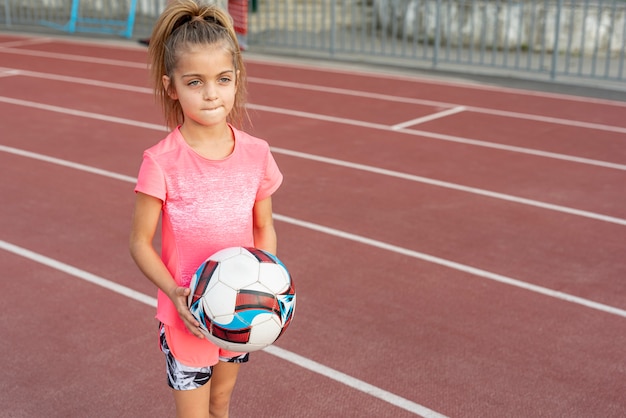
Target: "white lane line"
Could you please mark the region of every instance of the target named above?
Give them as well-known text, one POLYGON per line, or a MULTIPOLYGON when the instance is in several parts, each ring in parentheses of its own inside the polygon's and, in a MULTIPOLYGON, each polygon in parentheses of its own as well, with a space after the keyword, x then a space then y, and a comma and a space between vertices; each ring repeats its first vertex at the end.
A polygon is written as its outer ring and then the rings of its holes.
POLYGON ((626 318, 626 310, 625 310, 572 295, 505 276, 431 255, 415 251, 354 234, 313 223, 274 213, 274 218, 279 221, 340 238, 381 249, 435 264, 483 278, 526 290, 564 301, 576 304, 600 311, 626 318))
MULTIPOLYGON (((427 77, 411 75, 404 75, 397 72, 362 70, 353 68, 349 69, 343 68, 346 64, 340 63, 326 62, 324 67, 319 65, 314 68, 310 65, 276 57, 269 57, 265 55, 256 55, 252 53, 246 57, 246 61, 274 67, 278 66, 310 70, 315 70, 321 72, 354 75, 370 78, 388 78, 405 81, 409 83, 433 85, 451 87, 457 87, 474 90, 513 94, 514 95, 547 98, 565 101, 570 101, 622 107, 626 107, 626 102, 615 100, 558 93, 492 85, 474 81, 455 79, 446 76, 442 77, 427 77)), ((274 82, 279 80, 272 80, 274 82)))
POLYGON ((19 71, 17 70, 8 69, 0 68, 0 77, 6 77, 19 75, 19 71))
MULTIPOLYGON (((358 235, 302 220, 275 213, 274 218, 278 221, 289 223, 307 229, 356 242, 439 265, 476 276, 502 283, 561 300, 581 305, 590 308, 616 315, 626 317, 626 311, 621 309, 536 285, 512 278, 428 254, 415 251, 358 235)), ((0 150, 56 164, 61 161, 63 166, 136 184, 136 178, 79 164, 72 163, 50 157, 39 158, 40 154, 33 153, 17 150, 20 152, 12 152, 14 149, 0 145, 0 150)))
POLYGON ((67 264, 2 240, 0 240, 0 248, 6 251, 28 259, 86 281, 150 306, 156 307, 157 300, 154 298, 112 281, 90 273, 67 264))
MULTIPOLYGON (((271 147, 273 153, 319 162, 396 178, 477 195, 553 211, 619 225, 626 226, 626 219, 596 213, 519 197, 491 191, 409 174, 331 158, 274 147, 271 147)), ((53 163, 92 172, 100 170, 100 174, 107 172, 109 177, 123 175, 102 170, 80 164, 8 146, 0 145, 0 151, 53 163)), ((141 126, 162 131, 166 131, 162 126, 151 124, 147 126, 141 126)), ((129 120, 124 120, 126 124, 131 124, 129 120)), ((99 117, 96 119, 106 120, 99 117)))
POLYGON ((5 48, 11 48, 29 46, 49 43, 53 40, 50 38, 30 38, 28 39, 22 39, 14 41, 0 42, 0 47, 5 48))
MULTIPOLYGON (((570 162, 626 171, 626 165, 581 157, 538 150, 478 140, 426 131, 410 129, 399 129, 392 132, 397 132, 409 135, 425 137, 433 139, 476 146, 524 154, 570 162)), ((391 131, 390 127, 386 125, 343 118, 306 112, 260 105, 250 104, 249 108, 268 112, 329 122, 386 131, 391 131)))
MULTIPOLYGON (((443 117, 463 111, 470 111, 478 113, 491 114, 512 118, 522 119, 599 130, 622 133, 626 133, 626 128, 603 124, 583 122, 573 120, 542 116, 509 111, 471 106, 462 106, 449 103, 420 99, 409 98, 337 88, 319 86, 253 77, 248 77, 248 81, 264 84, 278 85, 291 88, 305 89, 311 91, 322 92, 403 103, 435 107, 452 108, 433 115, 443 117)), ((91 79, 25 70, 6 68, 2 68, 2 70, 12 71, 12 74, 45 79, 114 89, 149 94, 153 94, 153 90, 149 88, 91 79)), ((432 120, 432 115, 388 127, 393 130, 398 130, 416 124, 432 120)))
POLYGON ((68 54, 43 51, 31 50, 16 49, 4 47, 0 44, 0 53, 14 54, 19 55, 32 56, 46 58, 66 60, 76 62, 82 62, 94 64, 98 64, 116 66, 131 68, 144 69, 144 70, 148 68, 148 64, 121 60, 101 58, 97 57, 68 54))
POLYGON ((556 124, 593 130, 600 130, 608 132, 613 132, 622 134, 626 134, 626 127, 623 127, 587 122, 537 115, 528 115, 510 111, 506 111, 498 109, 490 109, 468 106, 467 110, 471 112, 481 113, 491 115, 495 115, 503 117, 530 120, 552 124, 556 124))
MULTIPOLYGON (((344 95, 348 96, 373 99, 401 103, 444 108, 448 108, 465 107, 465 110, 479 113, 500 115, 504 117, 543 122, 568 126, 574 126, 589 129, 621 133, 626 133, 626 127, 618 126, 553 117, 510 111, 504 111, 494 108, 489 108, 429 100, 389 95, 385 94, 339 88, 314 85, 309 84, 267 79, 252 77, 248 77, 249 81, 261 84, 276 85, 291 88, 319 92, 344 95)), ((584 100, 576 100, 586 102, 618 107, 625 107, 626 103, 613 101, 597 100, 590 98, 584 98, 584 100)), ((560 97, 559 99, 567 100, 569 97, 560 97)), ((525 95, 524 91, 515 93, 525 95)), ((577 99, 576 97, 568 99, 572 100, 577 99)))
POLYGON ((133 177, 94 167, 57 158, 41 154, 15 148, 2 145, 0 145, 0 151, 1 151, 20 156, 50 163, 102 176, 131 183, 136 183, 137 179, 133 177))
POLYGON ((463 106, 458 106, 453 108, 418 118, 393 125, 391 128, 393 130, 398 130, 417 125, 430 121, 445 117, 459 113, 467 110, 467 108, 463 106))
MULTIPOLYGON (((248 77, 248 82, 263 84, 267 84, 312 91, 389 101, 394 102, 455 109, 461 107, 468 111, 505 117, 578 127, 587 129, 621 133, 626 133, 626 127, 552 117, 474 106, 465 106, 452 103, 421 99, 403 97, 363 91, 322 86, 253 77, 248 77)), ((98 85, 106 87, 152 94, 152 89, 95 80, 90 80, 78 77, 73 77, 23 70, 17 70, 28 76, 84 84, 98 85)), ((611 101, 601 101, 597 104, 624 107, 626 103, 611 101)), ((77 61, 91 62, 89 57, 83 57, 77 61)), ((130 67, 137 68, 138 63, 128 62, 130 67)), ((112 65, 121 65, 121 61, 114 61, 112 65)), ((589 103, 595 101, 588 99, 584 101, 589 103)), ((28 51, 36 54, 41 51, 28 51)), ((141 67, 145 67, 142 63, 141 67)))
MULTIPOLYGON (((495 143, 420 130, 397 128, 395 132, 416 136, 420 136, 443 141, 458 143, 541 157, 619 170, 626 171, 626 165, 598 160, 526 148, 495 143)), ((0 102, 68 114, 111 122, 144 127, 151 129, 165 130, 164 126, 136 121, 127 119, 71 109, 24 100, 0 96, 0 102)), ((253 104, 249 103, 246 108, 285 115, 320 120, 326 122, 351 125, 360 127, 388 131, 392 129, 385 125, 305 112, 253 104)), ((134 91, 144 91, 140 88, 134 91)))
POLYGON ((425 418, 443 418, 443 415, 420 405, 374 386, 316 362, 283 349, 277 346, 268 346, 264 351, 309 370, 318 373, 338 382, 375 397, 406 410, 417 414, 425 418))
POLYGON ((142 87, 118 83, 72 76, 68 76, 50 73, 45 73, 19 69, 0 67, 0 71, 12 72, 13 75, 17 75, 48 80, 52 80, 70 83, 107 88, 112 89, 145 94, 153 94, 153 89, 146 87, 142 87))
POLYGON ((319 156, 285 149, 272 147, 272 151, 278 154, 289 155, 295 157, 324 163, 388 176, 435 186, 469 193, 492 198, 554 211, 620 225, 626 226, 626 219, 609 216, 587 211, 572 208, 519 197, 491 191, 428 178, 410 174, 345 161, 332 158, 319 156))
MULTIPOLYGON (((251 109, 335 123, 387 131, 392 131, 413 136, 421 136, 433 139, 501 150, 560 160, 621 170, 626 170, 626 165, 564 154, 550 152, 529 148, 508 145, 427 131, 403 128, 406 123, 393 126, 319 114, 248 103, 246 107, 251 109)), ((152 90, 148 88, 95 80, 22 70, 12 70, 18 72, 13 75, 19 75, 101 87, 148 94, 152 94, 152 90)), ((602 130, 622 133, 626 133, 626 128, 538 116, 528 115, 524 119, 602 130)), ((523 114, 492 109, 486 109, 468 106, 459 106, 454 108, 489 114, 498 114, 504 116, 522 118, 523 114)), ((425 101, 431 106, 454 106, 449 104, 425 101)), ((397 101, 420 102, 420 100, 410 99, 397 101)), ((396 96, 388 96, 392 98, 396 96)))
POLYGON ((96 113, 61 107, 60 106, 50 105, 24 100, 1 96, 0 97, 0 102, 43 110, 87 118, 108 122, 155 130, 166 131, 165 126, 156 124, 149 123, 123 118, 105 115, 96 113))
MULTIPOLYGON (((287 350, 275 346, 271 346, 264 349, 267 353, 333 380, 400 408, 427 418, 445 418, 445 416, 423 406, 343 373, 287 350)), ((6 251, 54 269, 109 290, 152 307, 157 307, 157 300, 154 298, 112 281, 51 258, 16 245, 0 240, 0 248, 6 251)))

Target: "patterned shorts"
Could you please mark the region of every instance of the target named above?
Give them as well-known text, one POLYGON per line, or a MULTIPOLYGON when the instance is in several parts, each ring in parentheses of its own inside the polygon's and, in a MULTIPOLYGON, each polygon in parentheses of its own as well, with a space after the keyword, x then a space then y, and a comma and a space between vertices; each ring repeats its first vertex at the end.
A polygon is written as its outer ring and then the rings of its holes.
MULTIPOLYGON (((212 366, 206 367, 193 367, 182 364, 173 356, 168 346, 163 325, 161 323, 160 328, 160 343, 162 352, 165 354, 167 367, 168 385, 175 390, 190 390, 198 388, 208 383, 211 377, 213 368, 212 366)), ((234 363, 246 363, 249 359, 249 353, 245 353, 238 356, 230 358, 219 357, 219 361, 234 363)))

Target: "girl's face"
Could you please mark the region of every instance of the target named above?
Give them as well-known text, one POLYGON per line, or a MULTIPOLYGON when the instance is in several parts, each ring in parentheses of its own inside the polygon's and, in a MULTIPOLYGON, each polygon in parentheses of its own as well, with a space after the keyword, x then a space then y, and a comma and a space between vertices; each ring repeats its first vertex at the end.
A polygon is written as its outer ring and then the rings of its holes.
POLYGON ((208 127, 226 123, 227 117, 234 105, 237 82, 237 75, 233 65, 231 53, 219 45, 195 45, 181 53, 178 59, 177 66, 172 77, 163 76, 163 82, 171 99, 179 101, 185 117, 184 124, 189 124, 208 127))

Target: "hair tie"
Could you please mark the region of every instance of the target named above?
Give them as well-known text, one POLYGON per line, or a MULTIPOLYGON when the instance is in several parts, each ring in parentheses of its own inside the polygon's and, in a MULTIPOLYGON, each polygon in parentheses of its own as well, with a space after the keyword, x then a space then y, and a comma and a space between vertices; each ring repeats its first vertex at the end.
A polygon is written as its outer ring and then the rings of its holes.
POLYGON ((192 21, 192 16, 188 15, 185 15, 183 16, 177 20, 172 28, 172 32, 173 32, 180 27, 192 21))

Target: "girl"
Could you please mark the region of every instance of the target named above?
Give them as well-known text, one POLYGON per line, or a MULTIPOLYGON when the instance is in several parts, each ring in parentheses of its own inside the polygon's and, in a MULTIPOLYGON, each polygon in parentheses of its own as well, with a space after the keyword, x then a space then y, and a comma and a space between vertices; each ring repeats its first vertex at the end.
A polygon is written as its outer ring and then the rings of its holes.
POLYGON ((244 113, 245 73, 241 54, 229 15, 213 6, 200 4, 191 0, 170 3, 156 23, 149 48, 152 80, 155 84, 155 95, 162 105, 167 122, 172 131, 166 138, 144 152, 136 187, 136 200, 130 239, 131 254, 139 268, 158 288, 157 318, 160 322, 160 346, 166 357, 168 382, 173 392, 178 417, 227 417, 232 393, 240 365, 248 360, 248 355, 221 350, 204 338, 187 306, 188 286, 195 269, 212 253, 229 246, 253 246, 276 254, 276 236, 272 220, 271 196, 282 182, 282 177, 265 141, 253 137, 233 127, 241 125, 244 113), (160 257, 153 244, 160 217, 162 250, 160 257))

